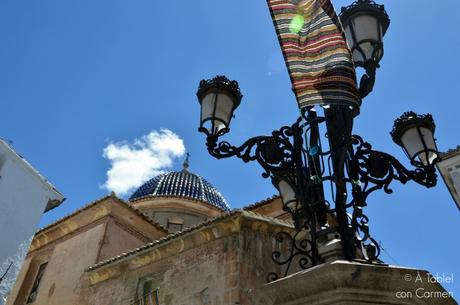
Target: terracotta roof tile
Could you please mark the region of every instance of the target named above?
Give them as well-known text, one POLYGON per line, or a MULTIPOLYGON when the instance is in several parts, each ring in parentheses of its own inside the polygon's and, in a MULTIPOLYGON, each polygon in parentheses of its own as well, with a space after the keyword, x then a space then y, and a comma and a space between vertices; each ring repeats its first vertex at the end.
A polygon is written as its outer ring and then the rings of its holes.
POLYGON ((251 211, 254 209, 270 203, 279 198, 281 196, 277 195, 273 195, 273 196, 257 202, 249 205, 243 208, 243 209, 247 211, 251 211))

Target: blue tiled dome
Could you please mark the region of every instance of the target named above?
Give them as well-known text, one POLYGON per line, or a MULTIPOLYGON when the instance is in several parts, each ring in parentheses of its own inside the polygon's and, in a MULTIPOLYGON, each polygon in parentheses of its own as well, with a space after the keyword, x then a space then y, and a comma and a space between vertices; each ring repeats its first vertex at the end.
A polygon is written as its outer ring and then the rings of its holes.
POLYGON ((130 201, 146 196, 157 196, 178 197, 203 201, 225 211, 229 211, 230 209, 226 201, 219 191, 203 178, 186 170, 183 170, 179 172, 171 172, 159 175, 148 181, 136 190, 130 198, 130 201))

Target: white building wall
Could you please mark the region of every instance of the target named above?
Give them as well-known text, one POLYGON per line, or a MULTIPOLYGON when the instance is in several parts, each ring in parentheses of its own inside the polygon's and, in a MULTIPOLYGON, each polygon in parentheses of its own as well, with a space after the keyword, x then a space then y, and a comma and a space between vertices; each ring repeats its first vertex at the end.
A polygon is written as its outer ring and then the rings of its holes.
POLYGON ((460 210, 460 147, 453 151, 449 152, 443 156, 441 161, 437 163, 438 170, 439 170, 443 179, 453 198, 456 203, 459 210, 460 210))
MULTIPOLYGON (((16 260, 20 259, 19 266, 22 262, 24 249, 28 249, 31 239, 35 232, 38 224, 44 211, 51 206, 56 206, 65 198, 28 163, 13 150, 4 141, 0 140, 0 278, 12 261, 17 264, 16 260)), ((14 282, 16 270, 14 264, 0 285, 0 305, 3 304, 3 299, 8 290, 7 286, 14 282)))

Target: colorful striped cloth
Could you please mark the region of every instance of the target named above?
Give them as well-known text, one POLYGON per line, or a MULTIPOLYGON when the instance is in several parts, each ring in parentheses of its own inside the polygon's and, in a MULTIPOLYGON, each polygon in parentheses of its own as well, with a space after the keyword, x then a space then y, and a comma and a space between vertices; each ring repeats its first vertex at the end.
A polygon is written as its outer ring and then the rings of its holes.
POLYGON ((353 61, 344 36, 341 24, 335 12, 330 0, 267 0, 280 44, 292 82, 294 91, 300 108, 320 104, 341 104, 350 105, 358 108, 360 104, 356 82, 356 76, 353 61))

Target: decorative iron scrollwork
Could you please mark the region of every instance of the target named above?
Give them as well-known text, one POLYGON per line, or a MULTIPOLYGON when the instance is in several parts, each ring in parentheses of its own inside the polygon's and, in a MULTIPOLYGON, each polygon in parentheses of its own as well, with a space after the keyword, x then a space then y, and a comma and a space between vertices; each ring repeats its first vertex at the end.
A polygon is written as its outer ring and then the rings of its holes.
POLYGON ((362 184, 361 191, 364 194, 356 194, 356 199, 360 202, 356 202, 359 206, 363 206, 362 204, 372 192, 378 189, 382 189, 389 194, 393 192, 390 185, 394 179, 404 184, 411 180, 429 188, 435 186, 437 182, 437 177, 434 166, 419 166, 412 170, 406 169, 395 157, 383 152, 372 150, 372 146, 357 135, 353 135, 352 140, 353 146, 356 146, 353 155, 349 161, 348 165, 349 171, 349 176, 352 181, 358 181, 362 184))
MULTIPOLYGON (((312 231, 308 224, 307 220, 302 227, 298 229, 294 235, 282 231, 277 233, 274 238, 277 245, 278 250, 275 250, 272 254, 272 259, 274 263, 281 266, 285 266, 284 272, 281 272, 282 276, 283 277, 287 276, 292 269, 307 269, 315 265, 315 248, 310 237, 312 233, 312 231), (283 251, 288 254, 283 255, 283 251), (297 266, 293 266, 296 262, 297 266)), ((280 278, 279 274, 275 272, 270 272, 267 276, 267 282, 271 282, 280 278)))
MULTIPOLYGON (((209 153, 218 159, 236 156, 246 162, 257 161, 264 169, 262 176, 276 181, 285 180, 295 191, 297 200, 294 205, 285 203, 283 209, 291 215, 294 223, 295 233, 291 235, 285 232, 280 232, 275 235, 276 250, 272 253, 272 261, 284 270, 280 273, 270 272, 267 276, 268 282, 287 275, 293 270, 306 269, 322 262, 318 249, 318 232, 328 226, 327 217, 335 218, 344 250, 344 256, 349 259, 363 259, 369 262, 377 262, 380 251, 379 243, 371 236, 368 225, 369 221, 363 210, 371 193, 381 189, 388 194, 392 193, 391 184, 395 180, 404 184, 411 180, 427 187, 434 187, 437 181, 434 164, 426 166, 421 163, 411 163, 416 167, 412 170, 407 169, 394 157, 386 153, 375 150, 358 135, 349 136, 342 128, 334 127, 343 133, 327 134, 330 143, 330 151, 323 151, 320 141, 318 124, 325 122, 333 125, 334 113, 326 112, 326 117, 317 117, 315 113, 307 114, 305 110, 293 126, 285 126, 268 136, 260 136, 249 139, 243 145, 236 147, 225 141, 218 143, 218 136, 208 135, 207 144, 209 153), (325 183, 330 183, 335 204, 332 208, 325 198, 323 188, 325 183), (345 151, 345 158, 341 164, 331 162, 334 153, 345 151), (338 203, 339 197, 344 203, 338 203), (338 197, 337 192, 342 192, 338 197)), ((345 116, 345 125, 349 118, 345 116)))

